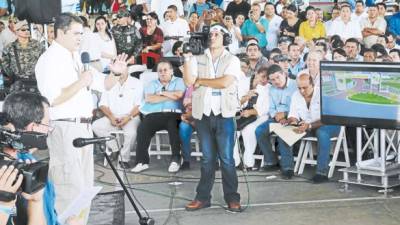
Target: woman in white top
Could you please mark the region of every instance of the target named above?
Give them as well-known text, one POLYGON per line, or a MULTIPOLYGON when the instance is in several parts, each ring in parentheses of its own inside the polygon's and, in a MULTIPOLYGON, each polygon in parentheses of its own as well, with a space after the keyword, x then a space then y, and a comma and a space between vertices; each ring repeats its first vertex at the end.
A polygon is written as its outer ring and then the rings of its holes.
POLYGON ((99 72, 108 71, 108 65, 110 64, 111 60, 115 58, 116 56, 116 47, 115 42, 111 34, 109 22, 107 20, 104 16, 100 16, 95 19, 95 27, 93 31, 94 36, 93 38, 96 44, 95 46, 97 46, 96 51, 94 57, 91 56, 92 59, 99 59, 101 66, 102 71, 99 72))

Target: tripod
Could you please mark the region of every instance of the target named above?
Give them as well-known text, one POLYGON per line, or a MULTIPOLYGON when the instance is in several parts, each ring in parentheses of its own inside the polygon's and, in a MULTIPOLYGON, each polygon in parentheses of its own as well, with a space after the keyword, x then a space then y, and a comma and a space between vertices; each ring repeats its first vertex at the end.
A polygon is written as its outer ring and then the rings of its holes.
POLYGON ((116 169, 106 151, 106 141, 103 141, 99 143, 101 152, 103 154, 111 168, 119 183, 123 189, 128 198, 136 213, 139 218, 139 224, 142 225, 154 225, 155 222, 154 219, 153 219, 149 217, 143 217, 133 199, 131 195, 123 181, 119 175, 116 169))

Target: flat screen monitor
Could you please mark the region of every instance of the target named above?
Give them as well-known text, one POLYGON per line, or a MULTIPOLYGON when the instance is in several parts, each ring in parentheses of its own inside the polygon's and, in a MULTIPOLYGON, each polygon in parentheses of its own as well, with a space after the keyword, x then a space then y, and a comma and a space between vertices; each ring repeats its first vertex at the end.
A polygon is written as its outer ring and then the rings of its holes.
POLYGON ((321 93, 321 119, 324 124, 332 124, 356 127, 363 127, 389 129, 400 129, 400 63, 394 63, 338 62, 322 61, 320 65, 321 93))

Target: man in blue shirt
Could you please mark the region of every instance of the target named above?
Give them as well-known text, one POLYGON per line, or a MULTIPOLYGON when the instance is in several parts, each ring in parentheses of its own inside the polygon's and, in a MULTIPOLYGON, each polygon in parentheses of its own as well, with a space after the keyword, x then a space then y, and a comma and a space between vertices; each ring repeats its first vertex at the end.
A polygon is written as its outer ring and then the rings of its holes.
POLYGON ((389 22, 389 31, 396 35, 396 42, 399 46, 400 44, 400 12, 397 12, 390 17, 389 22))
POLYGON ((181 164, 180 147, 180 140, 178 126, 183 107, 181 99, 182 99, 186 88, 182 78, 174 77, 173 74, 173 68, 170 62, 166 61, 160 61, 157 68, 158 74, 158 79, 152 81, 144 87, 145 97, 144 102, 140 109, 143 118, 138 128, 137 133, 136 166, 130 171, 138 173, 149 168, 149 159, 148 149, 151 139, 157 131, 163 130, 167 130, 169 135, 169 139, 172 151, 171 163, 168 169, 169 172, 177 172, 179 169, 181 164))
MULTIPOLYGON (((263 170, 268 171, 279 169, 277 165, 277 157, 275 152, 273 152, 270 137, 269 123, 286 123, 286 121, 290 106, 292 94, 296 91, 297 86, 295 81, 287 78, 287 76, 279 65, 272 65, 268 68, 267 73, 268 79, 271 83, 269 105, 269 111, 270 119, 258 126, 255 132, 256 134, 257 142, 260 148, 264 155, 264 163, 263 170)), ((289 179, 293 176, 293 171, 287 171, 287 173, 282 173, 283 177, 289 179)))
POLYGON ((204 11, 208 11, 208 10, 212 9, 211 4, 206 2, 206 0, 196 0, 195 4, 194 2, 190 9, 190 13, 189 14, 193 12, 196 12, 200 18, 202 16, 204 11))
POLYGON ((246 20, 243 25, 241 29, 241 32, 245 41, 256 38, 258 41, 259 45, 263 52, 264 53, 265 52, 264 48, 268 45, 267 44, 266 32, 268 28, 268 21, 263 17, 261 17, 261 9, 260 5, 256 4, 253 4, 249 13, 249 19, 246 20))

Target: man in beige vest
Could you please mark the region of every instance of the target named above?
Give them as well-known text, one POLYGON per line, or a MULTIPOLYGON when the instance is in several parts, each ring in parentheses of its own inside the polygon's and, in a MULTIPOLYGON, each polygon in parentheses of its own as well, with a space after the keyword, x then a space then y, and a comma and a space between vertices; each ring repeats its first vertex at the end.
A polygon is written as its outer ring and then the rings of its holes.
POLYGON ((230 44, 230 38, 228 30, 221 25, 215 24, 210 28, 209 41, 209 48, 205 50, 204 54, 195 57, 190 54, 185 54, 184 74, 184 80, 187 86, 194 85, 194 91, 192 97, 192 105, 193 109, 192 114, 195 120, 196 128, 201 144, 201 150, 203 154, 201 170, 201 177, 197 187, 197 194, 194 200, 186 205, 186 210, 193 211, 210 206, 211 192, 214 182, 217 156, 221 163, 222 182, 224 193, 224 198, 228 206, 228 210, 234 212, 241 212, 240 200, 240 196, 237 191, 238 187, 238 182, 233 155, 233 149, 235 141, 235 133, 236 129, 235 118, 235 114, 238 108, 237 85, 240 69, 240 62, 238 58, 227 51, 224 47, 230 44))

